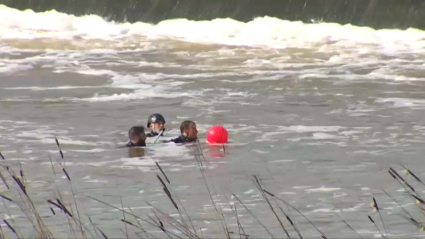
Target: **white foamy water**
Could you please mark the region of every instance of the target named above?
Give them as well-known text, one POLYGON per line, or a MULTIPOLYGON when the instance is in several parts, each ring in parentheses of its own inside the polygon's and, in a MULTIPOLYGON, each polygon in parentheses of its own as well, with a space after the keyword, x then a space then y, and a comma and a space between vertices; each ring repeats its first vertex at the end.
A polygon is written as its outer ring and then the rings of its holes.
MULTIPOLYGON (((386 174, 389 166, 399 169, 400 161, 422 178, 423 163, 425 87, 424 32, 419 30, 376 30, 366 27, 328 23, 301 23, 261 16, 245 24, 228 18, 209 21, 167 20, 158 24, 109 22, 95 15, 77 17, 54 11, 39 13, 20 11, 0 5, 0 150, 12 163, 22 163, 29 182, 35 182, 43 203, 56 190, 50 183, 68 183, 56 161, 64 164, 72 179, 77 191, 121 206, 119 196, 123 196, 124 205, 143 210, 152 208, 144 205, 146 201, 177 216, 157 177, 165 178, 154 162, 159 163, 170 181, 171 194, 183 202, 198 227, 214 236, 215 221, 214 210, 199 170, 204 169, 212 191, 218 192, 213 197, 234 232, 239 231, 232 210, 236 207, 250 237, 264 237, 265 231, 253 224, 252 217, 233 197, 234 192, 277 236, 283 233, 250 177, 256 174, 266 189, 300 209, 330 237, 352 235, 332 214, 336 212, 366 237, 377 230, 367 220, 368 213, 377 219, 368 206, 373 196, 383 205, 392 204, 382 209, 391 235, 411 232, 411 225, 396 216, 399 210, 380 189, 390 192, 402 204, 414 208, 401 187, 386 174), (122 147, 127 141, 127 132, 132 125, 145 125, 148 115, 158 112, 166 118, 167 139, 178 136, 181 121, 191 119, 196 122, 204 159, 197 161, 194 156, 199 154, 192 145, 178 146, 172 143, 152 145, 155 139, 147 139, 147 147, 131 150, 122 147), (216 123, 228 128, 230 143, 224 147, 204 144, 207 129, 216 123), (54 137, 59 139, 64 157, 60 156, 54 137)), ((109 237, 121 236, 113 208, 100 208, 98 203, 83 200, 82 204, 96 222, 100 222, 109 237)), ((301 217, 281 203, 282 207, 301 228, 304 237, 318 233, 301 217)))
MULTIPOLYGON (((322 45, 317 49, 321 52, 332 51, 336 48, 356 50, 358 54, 364 54, 372 51, 393 54, 400 52, 422 52, 425 45, 425 33, 416 29, 400 30, 376 30, 366 27, 360 27, 349 25, 342 25, 331 23, 312 23, 292 22, 269 17, 259 17, 247 23, 243 23, 230 19, 217 19, 210 21, 190 21, 185 19, 167 20, 154 25, 141 22, 133 23, 118 23, 108 22, 96 15, 90 15, 79 17, 58 12, 54 10, 37 14, 31 10, 21 11, 0 5, 0 39, 38 39, 43 38, 72 40, 77 38, 88 39, 97 39, 119 41, 124 38, 139 37, 149 41, 161 39, 177 39, 196 43, 219 44, 241 46, 258 46, 272 48, 301 48, 322 45), (364 48, 358 48, 360 44, 364 44, 364 48)), ((130 43, 143 46, 143 43, 136 44, 138 40, 130 43)))
MULTIPOLYGON (((82 97, 45 97, 36 100, 43 102, 113 102, 143 100, 155 98, 176 99, 191 97, 192 101, 183 103, 187 106, 205 107, 211 104, 231 102, 255 97, 256 93, 231 89, 224 89, 220 96, 207 96, 206 91, 213 91, 210 87, 195 90, 184 87, 192 80, 213 81, 218 80, 228 84, 249 83, 297 78, 301 80, 315 79, 334 80, 336 84, 344 85, 359 81, 368 82, 377 80, 398 81, 423 81, 423 76, 406 74, 407 69, 425 69, 425 65, 419 59, 408 59, 406 54, 422 56, 424 46, 425 32, 416 29, 400 30, 376 30, 366 27, 328 23, 309 23, 293 22, 267 17, 257 18, 247 23, 238 22, 231 19, 217 19, 210 21, 189 21, 184 19, 168 20, 156 24, 140 23, 119 23, 109 22, 95 15, 77 17, 68 14, 52 11, 37 13, 30 10, 21 11, 0 5, 0 38, 4 40, 3 47, 6 52, 15 55, 28 50, 38 52, 35 56, 0 59, 0 74, 11 75, 21 72, 30 71, 36 68, 51 69, 56 73, 74 73, 88 76, 109 77, 111 82, 105 85, 67 86, 48 86, 6 87, 2 89, 31 89, 35 91, 53 90, 94 89, 101 87, 127 89, 133 92, 96 93, 82 97), (159 50, 165 47, 172 50, 171 54, 178 59, 193 60, 185 63, 168 61, 156 62, 145 57, 127 58, 120 53, 135 54, 159 50), (251 46, 260 48, 234 49, 217 49, 217 44, 236 47, 251 46), (142 73, 117 70, 123 68, 145 68, 150 70, 142 73), (196 47, 196 44, 208 45, 213 44, 214 49, 196 47), (219 62, 229 60, 243 64, 227 64, 219 62), (185 69, 187 73, 174 73, 180 69, 185 69), (180 41, 187 42, 195 45, 181 45, 180 41), (307 56, 300 49, 308 50, 307 56), (386 59, 395 55, 395 59, 386 59), (364 68, 364 73, 358 74, 364 68), (31 40, 31 44, 24 41, 31 40)), ((15 102, 24 102, 34 99, 26 97, 11 97, 3 100, 15 102)), ((332 135, 318 134, 317 138, 328 138, 332 135)))

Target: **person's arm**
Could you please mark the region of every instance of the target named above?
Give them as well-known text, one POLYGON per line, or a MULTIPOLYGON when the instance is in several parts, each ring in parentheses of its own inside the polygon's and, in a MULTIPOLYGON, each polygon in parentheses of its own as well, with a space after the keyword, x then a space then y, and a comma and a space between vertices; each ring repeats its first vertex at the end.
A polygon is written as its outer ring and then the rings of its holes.
POLYGON ((165 140, 162 140, 159 142, 164 143, 169 143, 173 142, 177 144, 178 143, 182 143, 183 141, 182 142, 181 137, 177 137, 177 138, 165 140))
POLYGON ((175 139, 170 139, 166 140, 165 139, 161 140, 157 140, 161 143, 167 143, 174 142, 175 139))

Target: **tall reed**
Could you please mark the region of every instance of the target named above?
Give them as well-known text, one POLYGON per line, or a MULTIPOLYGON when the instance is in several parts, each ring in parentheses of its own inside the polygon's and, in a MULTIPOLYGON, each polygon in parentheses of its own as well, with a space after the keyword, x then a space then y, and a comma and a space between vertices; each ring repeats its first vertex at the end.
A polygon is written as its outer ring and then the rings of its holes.
MULTIPOLYGON (((306 228, 301 228, 298 224, 302 219, 318 232, 320 238, 327 239, 326 233, 302 212, 286 200, 269 191, 257 175, 252 175, 252 183, 256 187, 269 211, 268 222, 263 222, 244 202, 244 200, 232 192, 230 200, 225 196, 229 204, 233 218, 226 217, 221 204, 215 202, 219 195, 216 189, 208 167, 208 160, 205 159, 201 146, 199 142, 194 145, 195 159, 205 190, 211 203, 216 221, 215 226, 219 234, 214 235, 219 238, 249 238, 256 235, 247 234, 250 227, 242 223, 241 212, 246 212, 255 222, 263 232, 262 237, 277 238, 311 238, 311 233, 307 233, 306 228), (281 230, 271 230, 270 220, 275 220, 281 230)), ((146 200, 145 203, 151 207, 152 213, 143 215, 136 215, 131 207, 125 208, 121 197, 121 208, 98 198, 89 196, 92 200, 117 210, 122 213, 122 218, 116 220, 123 224, 122 235, 126 238, 131 238, 135 235, 141 238, 206 238, 202 229, 191 219, 178 195, 173 189, 173 181, 159 163, 155 161, 157 183, 162 189, 170 205, 178 215, 177 219, 146 200), (154 231, 159 231, 161 235, 154 231)), ((32 229, 25 234, 21 229, 25 226, 11 218, 3 218, 3 225, 0 225, 0 238, 7 238, 6 234, 18 238, 26 238, 30 237, 46 239, 57 238, 42 217, 32 195, 33 189, 27 181, 28 175, 20 164, 17 171, 6 156, 0 153, 0 177, 7 190, 0 195, 5 211, 9 213, 11 206, 18 207, 32 229)), ((59 140, 55 138, 60 158, 49 157, 53 175, 61 174, 66 178, 67 184, 71 191, 70 198, 65 198, 59 186, 55 185, 54 197, 44 199, 53 216, 65 219, 69 237, 76 238, 109 238, 102 229, 102 225, 95 224, 89 216, 85 216, 78 204, 76 188, 64 162, 65 156, 62 150, 59 140)), ((425 185, 419 177, 409 169, 401 164, 407 177, 403 177, 392 167, 387 171, 393 179, 404 188, 406 196, 415 201, 417 211, 424 216, 425 212, 425 201, 413 184, 425 185), (412 182, 408 182, 408 176, 411 176, 412 182)), ((388 216, 386 210, 379 206, 377 198, 373 197, 371 205, 376 216, 367 215, 368 219, 383 238, 391 238, 391 228, 384 222, 388 216), (380 223, 375 219, 379 218, 380 223)), ((400 216, 419 230, 425 230, 422 220, 416 217, 398 202, 395 198, 385 191, 383 191, 402 211, 400 216)), ((348 227, 356 237, 364 238, 368 235, 363 235, 337 214, 341 223, 348 227)))

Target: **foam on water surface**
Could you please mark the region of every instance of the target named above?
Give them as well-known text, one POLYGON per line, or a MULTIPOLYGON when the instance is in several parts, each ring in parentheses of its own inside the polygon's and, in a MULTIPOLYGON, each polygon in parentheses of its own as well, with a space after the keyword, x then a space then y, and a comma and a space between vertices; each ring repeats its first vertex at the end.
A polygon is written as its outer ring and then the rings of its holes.
MULTIPOLYGON (((361 44, 371 50, 385 52, 389 55, 401 52, 423 52, 425 33, 417 29, 399 30, 376 30, 366 27, 360 27, 349 25, 341 25, 333 23, 312 23, 292 22, 270 17, 259 17, 247 23, 240 22, 230 19, 216 19, 209 21, 191 21, 184 19, 176 19, 163 21, 155 25, 139 22, 133 24, 108 22, 98 16, 90 15, 79 17, 58 12, 54 10, 40 13, 36 13, 31 10, 19 11, 0 4, 0 38, 5 39, 35 39, 39 38, 52 39, 98 39, 112 41, 121 41, 128 38, 141 37, 147 41, 154 41, 160 39, 170 39, 181 40, 195 43, 218 44, 241 46, 254 46, 274 48, 302 48, 320 44, 322 45, 319 51, 324 52, 338 48, 344 50, 355 49, 361 44), (258 34, 259 30, 263 34, 258 34)), ((136 38, 131 44, 141 45, 140 40, 136 38)))
MULTIPOLYGON (((420 166, 424 138, 423 115, 424 32, 415 30, 383 30, 321 22, 312 24, 260 17, 244 24, 227 18, 208 21, 168 20, 155 25, 144 23, 113 23, 94 15, 78 17, 53 11, 37 13, 0 6, 0 75, 0 151, 12 162, 23 162, 25 166, 37 168, 41 172, 33 176, 38 190, 53 191, 41 182, 52 172, 49 157, 62 160, 53 138, 58 137, 64 156, 64 165, 83 192, 100 196, 119 205, 117 194, 124 194, 125 204, 140 207, 140 202, 146 200, 162 207, 172 206, 155 175, 163 176, 154 162, 159 163, 170 180, 170 192, 186 203, 192 215, 212 230, 215 218, 199 169, 201 163, 207 177, 223 196, 212 196, 227 216, 235 218, 227 204, 238 207, 239 217, 251 220, 249 213, 240 206, 231 193, 236 195, 268 225, 270 217, 259 193, 248 177, 257 174, 269 191, 301 208, 316 223, 320 223, 333 212, 344 212, 355 228, 372 229, 353 216, 363 217, 370 199, 378 189, 389 187, 392 193, 400 197, 399 186, 390 184, 383 169, 402 158, 405 164, 420 166), (151 145, 155 139, 148 139, 148 146, 138 150, 118 147, 125 144, 129 127, 137 124, 146 125, 146 118, 153 112, 163 113, 167 120, 167 138, 178 136, 181 121, 192 118, 196 121, 205 159, 196 160, 193 145, 179 146, 172 143, 151 145), (230 135, 229 144, 219 150, 205 143, 205 132, 214 124, 224 124, 230 135)), ((66 182, 66 177, 61 174, 53 182, 66 182)), ((101 218, 105 222, 115 225, 115 220, 101 218)), ((384 210, 397 210, 393 204, 384 210)), ((330 228, 341 225, 327 222, 330 228)))
POLYGON ((305 189, 307 190, 305 191, 311 193, 318 192, 331 192, 341 190, 341 188, 333 188, 322 186, 318 188, 305 189))

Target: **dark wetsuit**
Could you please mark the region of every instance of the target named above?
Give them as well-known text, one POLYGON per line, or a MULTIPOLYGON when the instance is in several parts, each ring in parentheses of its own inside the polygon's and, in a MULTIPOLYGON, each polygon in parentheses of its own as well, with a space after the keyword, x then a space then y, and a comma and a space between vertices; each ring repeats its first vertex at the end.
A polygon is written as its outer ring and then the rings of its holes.
POLYGON ((173 142, 177 144, 178 143, 183 143, 196 142, 197 139, 188 139, 181 135, 180 136, 174 139, 168 140, 170 141, 164 141, 167 142, 173 142))
MULTIPOLYGON (((146 134, 146 137, 155 137, 159 135, 157 132, 151 131, 151 132, 146 134)), ((159 136, 163 136, 165 129, 161 132, 161 135, 159 136)))
POLYGON ((144 142, 139 143, 135 144, 130 141, 126 144, 126 147, 145 147, 146 145, 146 143, 144 142))

